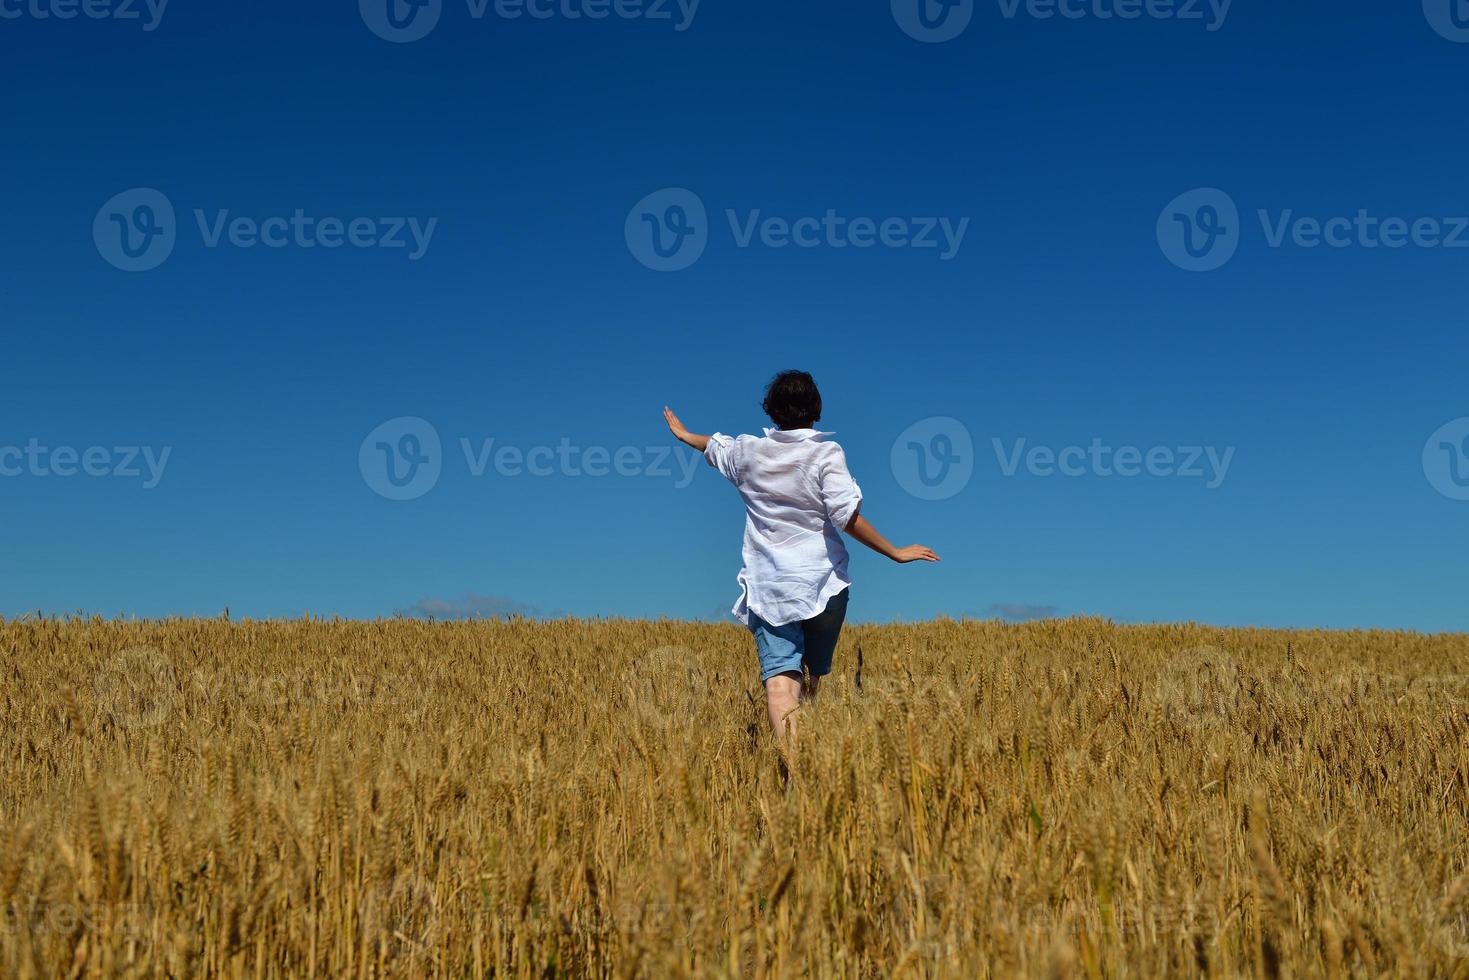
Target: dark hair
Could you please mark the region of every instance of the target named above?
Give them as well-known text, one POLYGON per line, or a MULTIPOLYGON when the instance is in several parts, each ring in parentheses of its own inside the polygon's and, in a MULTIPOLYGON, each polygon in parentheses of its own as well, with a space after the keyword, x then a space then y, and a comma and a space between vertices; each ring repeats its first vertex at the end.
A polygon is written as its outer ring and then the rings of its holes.
POLYGON ((789 370, 778 373, 767 386, 763 402, 763 409, 777 427, 784 430, 814 427, 822 415, 822 399, 814 379, 808 372, 789 370))

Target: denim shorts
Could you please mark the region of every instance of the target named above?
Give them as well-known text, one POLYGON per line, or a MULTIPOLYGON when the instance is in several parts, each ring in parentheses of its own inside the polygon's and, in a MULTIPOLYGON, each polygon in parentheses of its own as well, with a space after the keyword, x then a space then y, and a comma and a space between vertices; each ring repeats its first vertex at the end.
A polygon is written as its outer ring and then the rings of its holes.
POLYGON ((762 682, 781 674, 801 674, 803 667, 812 677, 823 677, 831 672, 832 660, 847 610, 849 589, 845 589, 830 599, 824 611, 813 618, 780 626, 771 626, 751 611, 749 627, 754 635, 761 669, 762 682))

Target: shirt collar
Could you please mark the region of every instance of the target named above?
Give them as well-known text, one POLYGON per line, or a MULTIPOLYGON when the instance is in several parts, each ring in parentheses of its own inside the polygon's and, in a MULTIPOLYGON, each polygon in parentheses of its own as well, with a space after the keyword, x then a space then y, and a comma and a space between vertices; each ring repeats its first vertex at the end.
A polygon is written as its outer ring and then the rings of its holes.
POLYGON ((765 437, 778 442, 792 443, 806 440, 819 441, 836 433, 824 432, 811 428, 805 428, 789 430, 780 430, 766 427, 764 431, 765 437))

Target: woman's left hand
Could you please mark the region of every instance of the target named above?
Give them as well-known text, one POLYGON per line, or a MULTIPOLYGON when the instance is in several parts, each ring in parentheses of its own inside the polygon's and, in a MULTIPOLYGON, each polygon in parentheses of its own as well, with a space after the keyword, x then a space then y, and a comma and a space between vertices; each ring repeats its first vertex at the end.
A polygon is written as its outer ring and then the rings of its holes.
POLYGON ((665 406, 663 411, 665 420, 672 434, 682 442, 689 434, 687 429, 676 415, 669 407, 665 406))

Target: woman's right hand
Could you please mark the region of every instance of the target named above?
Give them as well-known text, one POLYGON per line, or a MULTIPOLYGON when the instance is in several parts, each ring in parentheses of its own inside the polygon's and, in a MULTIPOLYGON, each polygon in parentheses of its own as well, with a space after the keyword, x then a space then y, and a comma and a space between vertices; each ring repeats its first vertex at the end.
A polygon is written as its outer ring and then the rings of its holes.
POLYGON ((941 560, 932 549, 921 545, 910 545, 896 550, 893 559, 900 563, 909 563, 919 561, 926 561, 937 562, 941 560))

